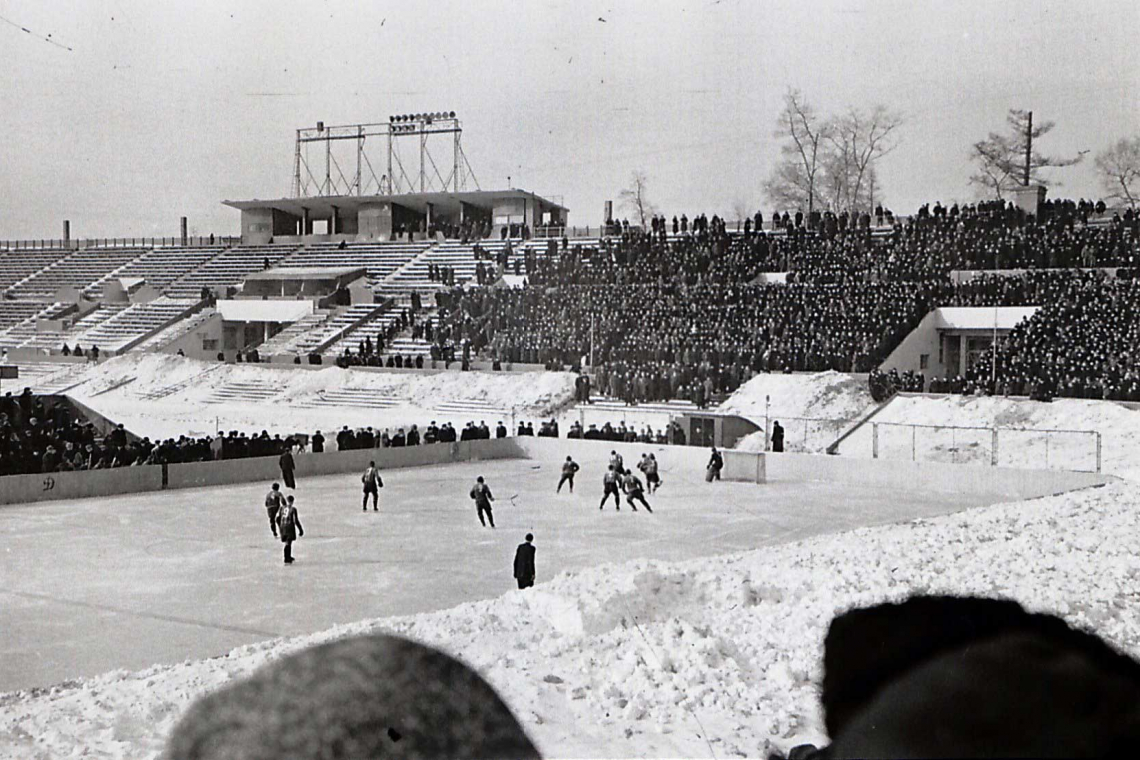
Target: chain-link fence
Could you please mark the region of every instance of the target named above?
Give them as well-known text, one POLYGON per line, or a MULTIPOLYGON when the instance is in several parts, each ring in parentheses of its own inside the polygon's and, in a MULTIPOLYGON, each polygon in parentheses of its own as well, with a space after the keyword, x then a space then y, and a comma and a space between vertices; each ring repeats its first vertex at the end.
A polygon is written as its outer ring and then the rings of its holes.
POLYGON ((928 461, 1026 468, 1100 472, 1102 462, 1101 433, 1089 430, 1039 429, 929 425, 885 422, 872 422, 872 454, 873 458, 916 461, 928 461))

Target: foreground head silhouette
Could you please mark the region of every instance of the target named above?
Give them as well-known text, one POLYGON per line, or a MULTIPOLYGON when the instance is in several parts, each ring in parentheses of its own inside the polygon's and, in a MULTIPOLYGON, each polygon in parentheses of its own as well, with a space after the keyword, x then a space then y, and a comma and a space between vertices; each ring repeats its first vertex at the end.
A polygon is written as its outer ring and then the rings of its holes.
POLYGON ((980 598, 916 597, 899 604, 884 604, 845 613, 833 620, 825 642, 823 697, 827 728, 834 742, 819 755, 823 757, 1128 757, 1140 744, 1140 663, 1114 650, 1096 636, 1072 628, 1063 620, 1052 615, 1029 613, 1013 601, 980 598))
POLYGON ((339 640, 313 647, 266 665, 252 676, 199 699, 185 714, 169 737, 165 760, 325 760, 357 758, 538 758, 542 757, 496 691, 471 669, 446 654, 402 638, 379 634, 339 640))

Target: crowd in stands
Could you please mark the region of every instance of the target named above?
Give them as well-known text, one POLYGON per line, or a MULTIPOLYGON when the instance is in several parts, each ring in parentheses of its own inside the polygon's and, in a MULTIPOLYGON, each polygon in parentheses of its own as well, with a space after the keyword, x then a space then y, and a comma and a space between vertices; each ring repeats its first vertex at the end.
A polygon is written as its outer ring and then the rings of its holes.
POLYGON ((1049 398, 1055 396, 1082 398, 1140 401, 1140 282, 1131 278, 1114 277, 1097 270, 1070 273, 1035 284, 1049 294, 1035 314, 1015 327, 1008 337, 996 345, 996 369, 993 349, 970 368, 959 392, 1049 398))

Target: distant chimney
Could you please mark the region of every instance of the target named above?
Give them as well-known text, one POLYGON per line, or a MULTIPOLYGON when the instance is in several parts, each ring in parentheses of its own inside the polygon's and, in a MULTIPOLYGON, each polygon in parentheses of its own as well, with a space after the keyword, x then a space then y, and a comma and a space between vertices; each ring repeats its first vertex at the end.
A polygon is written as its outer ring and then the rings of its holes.
POLYGON ((66 244, 70 242, 70 220, 63 220, 63 242, 66 244))
POLYGON ((183 216, 180 220, 181 244, 184 248, 188 244, 187 223, 187 217, 183 216))
POLYGON ((603 221, 607 223, 612 221, 613 217, 613 202, 610 200, 605 201, 604 217, 603 221))

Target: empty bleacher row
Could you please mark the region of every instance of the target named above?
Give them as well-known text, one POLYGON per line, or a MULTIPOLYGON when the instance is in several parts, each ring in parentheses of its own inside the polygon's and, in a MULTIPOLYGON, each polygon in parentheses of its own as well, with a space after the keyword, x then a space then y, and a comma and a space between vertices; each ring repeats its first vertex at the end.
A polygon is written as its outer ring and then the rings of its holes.
POLYGON ((248 275, 276 265, 286 257, 298 250, 298 245, 261 245, 257 246, 237 246, 224 250, 201 265, 180 277, 167 288, 167 296, 180 299, 199 298, 204 287, 223 294, 227 288, 240 284, 248 275))
POLYGON ((185 247, 157 248, 144 252, 141 256, 109 273, 86 288, 84 294, 94 298, 100 294, 102 283, 112 278, 141 278, 149 285, 162 292, 179 278, 200 267, 225 250, 225 246, 203 246, 201 247, 185 247))
POLYGON ((376 291, 381 281, 412 261, 432 245, 428 242, 389 242, 385 243, 361 243, 347 244, 343 247, 335 243, 318 243, 307 246, 279 264, 283 268, 308 267, 362 267, 366 269, 370 287, 376 291))
POLYGON ((127 264, 145 253, 145 249, 123 248, 85 249, 66 253, 54 263, 9 287, 7 293, 9 297, 17 299, 50 298, 62 287, 71 287, 82 291, 114 270, 127 264))

